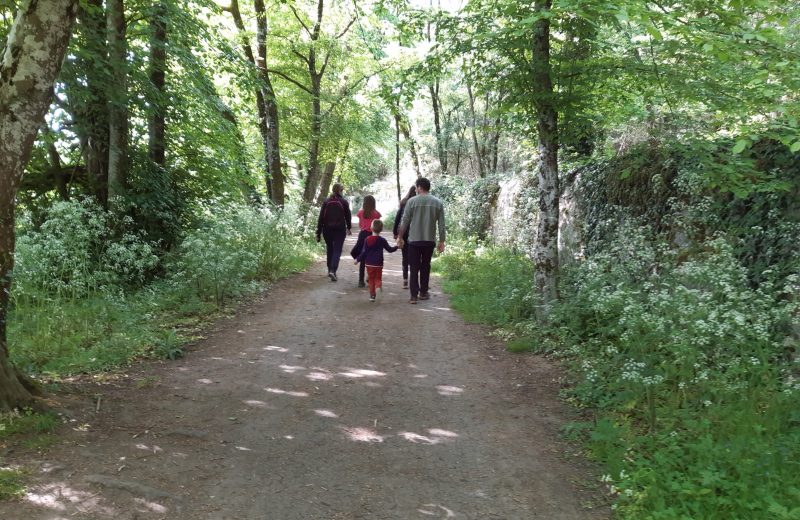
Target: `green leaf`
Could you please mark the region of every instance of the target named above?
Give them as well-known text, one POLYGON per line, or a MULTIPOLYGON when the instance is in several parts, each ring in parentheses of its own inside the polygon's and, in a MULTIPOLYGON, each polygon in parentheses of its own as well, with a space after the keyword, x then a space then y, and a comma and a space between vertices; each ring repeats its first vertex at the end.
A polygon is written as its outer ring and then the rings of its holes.
POLYGON ((790 146, 790 151, 794 153, 800 151, 800 139, 790 146))
POLYGON ((737 154, 741 153, 741 152, 751 144, 750 140, 746 139, 739 139, 741 140, 737 140, 732 150, 732 153, 737 154))

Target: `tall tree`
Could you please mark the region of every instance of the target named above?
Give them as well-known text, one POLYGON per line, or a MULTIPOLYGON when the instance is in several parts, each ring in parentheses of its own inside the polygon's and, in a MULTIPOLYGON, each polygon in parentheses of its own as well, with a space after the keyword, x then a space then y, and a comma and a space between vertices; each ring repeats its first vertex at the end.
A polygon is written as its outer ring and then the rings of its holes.
POLYGON ((267 129, 267 136, 266 143, 268 190, 271 199, 277 206, 283 206, 285 199, 285 191, 280 152, 280 135, 278 106, 276 96, 267 65, 267 47, 268 23, 267 14, 263 0, 254 0, 257 28, 257 56, 256 65, 261 83, 264 112, 267 129))
POLYGON ((7 337, 7 317, 10 296, 15 245, 15 217, 16 195, 38 131, 53 94, 53 87, 65 53, 77 11, 77 0, 25 0, 21 5, 4 47, 0 67, 0 412, 30 404, 33 398, 31 392, 10 361, 7 337))
POLYGON ((238 0, 232 0, 225 10, 229 11, 239 32, 240 45, 248 61, 256 70, 259 81, 255 88, 259 130, 263 148, 265 168, 265 178, 268 194, 273 203, 281 207, 285 202, 285 190, 280 148, 280 124, 277 99, 267 64, 267 50, 268 22, 266 10, 263 0, 255 0, 254 4, 256 15, 256 54, 252 48, 249 33, 243 19, 238 0))
POLYGON ((102 0, 88 0, 79 3, 78 19, 82 46, 79 61, 82 77, 75 78, 76 82, 69 86, 68 95, 69 102, 76 119, 76 127, 81 140, 81 147, 86 168, 90 191, 103 206, 107 206, 108 190, 109 134, 109 100, 110 84, 108 70, 107 23, 105 11, 102 0))
POLYGON ((127 107, 128 99, 126 23, 123 0, 107 0, 107 25, 109 60, 112 79, 113 89, 109 97, 109 148, 108 171, 108 198, 125 193, 129 163, 128 159, 129 137, 128 121, 129 115, 127 107))
POLYGON ((534 253, 535 272, 534 283, 542 304, 540 316, 545 318, 549 307, 558 297, 557 281, 558 277, 559 188, 558 169, 558 120, 550 59, 550 20, 552 0, 535 0, 534 7, 537 18, 533 26, 531 67, 532 77, 531 87, 536 108, 539 162, 537 173, 539 189, 539 220, 534 253))
POLYGON ((151 32, 150 37, 150 70, 149 74, 151 86, 153 90, 148 132, 149 137, 148 144, 148 156, 156 164, 164 168, 166 159, 166 119, 167 105, 166 82, 167 58, 167 26, 168 12, 165 0, 160 0, 154 5, 150 25, 151 32))

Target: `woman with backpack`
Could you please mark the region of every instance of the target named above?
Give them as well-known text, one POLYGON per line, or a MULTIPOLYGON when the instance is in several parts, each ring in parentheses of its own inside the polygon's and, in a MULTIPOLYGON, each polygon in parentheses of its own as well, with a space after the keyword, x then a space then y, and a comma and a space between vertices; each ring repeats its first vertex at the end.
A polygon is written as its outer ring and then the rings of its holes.
POLYGON ((351 233, 351 214, 348 201, 342 197, 343 184, 336 183, 333 187, 331 196, 323 202, 318 219, 316 234, 317 243, 324 237, 326 247, 328 276, 333 283, 337 281, 336 275, 346 235, 351 233))

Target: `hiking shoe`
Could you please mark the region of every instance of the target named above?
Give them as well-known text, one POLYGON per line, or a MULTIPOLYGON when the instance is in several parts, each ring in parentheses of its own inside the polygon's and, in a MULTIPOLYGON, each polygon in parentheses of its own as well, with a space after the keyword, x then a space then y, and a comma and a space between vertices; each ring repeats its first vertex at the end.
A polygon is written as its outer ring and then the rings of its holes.
POLYGON ((370 295, 369 301, 374 303, 376 300, 376 295, 370 295))
POLYGON ((424 292, 419 295, 419 299, 422 300, 429 300, 430 298, 430 296, 428 292, 424 292))
POLYGON ((406 289, 407 287, 408 289, 408 280, 406 279, 403 280, 402 288, 406 289))
POLYGON ((337 281, 337 277, 335 273, 331 272, 328 275, 330 279, 332 282, 336 282, 337 281))
POLYGON ((417 304, 417 297, 411 297, 408 303, 411 304, 417 304))

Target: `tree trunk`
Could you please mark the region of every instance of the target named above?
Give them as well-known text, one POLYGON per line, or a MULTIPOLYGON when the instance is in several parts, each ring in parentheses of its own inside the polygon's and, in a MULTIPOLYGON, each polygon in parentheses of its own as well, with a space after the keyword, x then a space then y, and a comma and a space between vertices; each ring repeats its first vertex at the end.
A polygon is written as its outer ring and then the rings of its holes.
MULTIPOLYGON (((552 304, 558 299, 558 268, 559 192, 558 165, 558 136, 557 115, 550 60, 550 25, 549 18, 542 16, 534 24, 532 63, 532 88, 537 115, 539 164, 538 173, 540 215, 534 253, 535 271, 535 285, 541 304, 538 318, 546 319, 552 304)), ((534 8, 541 16, 550 10, 552 0, 535 0, 534 8)))
POLYGON ((52 98, 53 86, 61 65, 77 10, 77 0, 26 0, 21 6, 8 36, 0 62, 0 411, 5 411, 31 404, 33 397, 10 361, 7 337, 7 321, 15 247, 15 198, 39 128, 52 98))
POLYGON ((317 204, 321 206, 328 194, 331 186, 336 165, 336 161, 328 161, 325 165, 322 176, 319 193, 317 197, 317 204))
POLYGON ((152 107, 149 123, 149 157, 156 164, 163 167, 165 163, 165 156, 166 144, 165 140, 166 128, 166 115, 167 99, 165 85, 166 66, 167 56, 166 52, 167 38, 167 9, 163 0, 155 5, 151 22, 150 75, 150 81, 155 92, 151 103, 152 107))
POLYGON ((400 129, 409 145, 409 150, 411 154, 414 168, 418 177, 422 176, 419 158, 416 149, 416 144, 411 132, 410 123, 408 120, 401 117, 400 122, 400 129))
POLYGON ((75 85, 72 90, 85 90, 74 105, 80 129, 82 149, 88 175, 88 181, 91 192, 103 207, 107 207, 108 188, 109 128, 108 72, 106 64, 108 56, 106 18, 102 0, 87 0, 84 7, 82 3, 78 14, 84 39, 86 57, 81 58, 81 67, 85 73, 85 86, 75 85))
POLYGON ((486 175, 483 167, 483 159, 477 137, 476 124, 477 126, 474 102, 474 97, 471 86, 471 84, 468 80, 467 87, 471 119, 471 130, 474 153, 477 161, 479 177, 483 178, 486 175))
POLYGON ((395 146, 396 150, 395 163, 395 169, 398 201, 402 200, 402 192, 400 178, 400 116, 395 113, 395 146))
POLYGON ((438 79, 429 85, 432 102, 437 152, 442 175, 447 175, 448 166, 447 151, 441 126, 441 104, 439 96, 439 81, 438 79))
POLYGON ((257 23, 257 60, 255 64, 262 84, 261 102, 264 104, 263 115, 266 127, 266 135, 264 139, 267 169, 266 173, 269 196, 273 203, 280 207, 285 204, 285 191, 280 152, 280 139, 278 107, 275 93, 267 67, 267 48, 266 41, 268 30, 266 11, 263 0, 255 0, 254 4, 257 23))
POLYGON ((126 24, 124 12, 124 0, 107 0, 107 26, 109 57, 113 88, 109 100, 109 148, 108 171, 108 195, 109 199, 124 193, 126 188, 128 167, 128 142, 129 144, 127 97, 127 57, 126 24))
MULTIPOLYGON (((309 150, 309 161, 303 199, 307 203, 311 204, 319 184, 319 158, 321 134, 321 78, 318 74, 311 72, 312 110, 312 117, 311 132, 309 150)), ((315 70, 314 64, 313 53, 311 53, 309 71, 315 70)))

